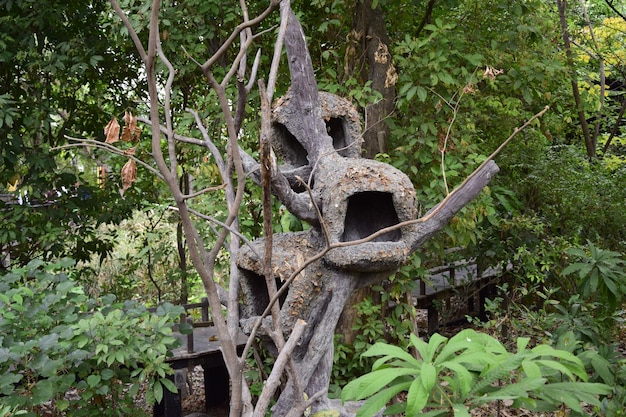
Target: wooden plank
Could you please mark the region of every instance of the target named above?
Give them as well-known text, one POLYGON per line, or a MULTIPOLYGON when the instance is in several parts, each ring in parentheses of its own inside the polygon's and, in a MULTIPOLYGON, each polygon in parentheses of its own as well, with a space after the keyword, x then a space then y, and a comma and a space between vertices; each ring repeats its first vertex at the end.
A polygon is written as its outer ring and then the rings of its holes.
MULTIPOLYGON (((193 343, 194 347, 193 352, 188 352, 187 339, 187 335, 176 332, 173 335, 182 341, 182 346, 173 351, 174 356, 166 359, 166 361, 171 362, 189 360, 217 354, 221 357, 221 343, 217 333, 217 329, 213 326, 208 327, 194 327, 193 336, 193 343)), ((237 340, 237 346, 244 346, 247 340, 247 336, 240 331, 237 340)))

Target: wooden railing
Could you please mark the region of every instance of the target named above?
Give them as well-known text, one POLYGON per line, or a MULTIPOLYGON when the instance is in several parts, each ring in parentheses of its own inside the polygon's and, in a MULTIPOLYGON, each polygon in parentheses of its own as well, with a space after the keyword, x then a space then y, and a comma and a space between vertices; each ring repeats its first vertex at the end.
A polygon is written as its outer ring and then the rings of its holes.
POLYGON ((209 304, 207 298, 203 297, 200 302, 184 304, 185 313, 181 315, 181 322, 185 322, 192 326, 192 332, 186 335, 187 341, 187 353, 194 353, 194 336, 193 331, 196 328, 213 326, 213 322, 210 318, 209 311, 209 304), (194 315, 189 313, 194 310, 200 310, 200 321, 194 320, 194 315))
POLYGON ((427 309, 428 331, 430 335, 438 329, 438 313, 437 304, 439 300, 448 302, 451 297, 466 294, 468 305, 473 304, 473 297, 478 293, 480 316, 484 315, 484 306, 485 298, 489 296, 495 284, 500 282, 507 268, 488 268, 483 271, 474 260, 460 261, 428 270, 428 277, 419 280, 419 288, 412 293, 417 309, 427 309))

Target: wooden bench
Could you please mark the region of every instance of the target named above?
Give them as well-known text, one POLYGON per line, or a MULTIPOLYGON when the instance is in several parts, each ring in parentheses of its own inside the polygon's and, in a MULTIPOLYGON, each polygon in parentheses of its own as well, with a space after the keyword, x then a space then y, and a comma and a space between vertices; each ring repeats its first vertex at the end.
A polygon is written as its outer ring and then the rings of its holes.
MULTIPOLYGON (((204 374, 205 408, 221 404, 229 400, 230 381, 228 372, 221 353, 221 344, 216 329, 210 319, 207 299, 203 298, 200 303, 184 304, 186 313, 181 317, 182 321, 191 324, 193 328, 193 332, 187 335, 176 332, 173 334, 182 341, 182 345, 173 351, 173 356, 165 359, 176 372, 170 378, 178 388, 178 393, 172 393, 168 390, 164 390, 164 397, 161 403, 156 404, 153 410, 153 417, 180 417, 182 413, 182 397, 181 392, 186 383, 186 378, 180 370, 191 368, 198 365, 202 366, 204 374), (194 320, 194 315, 190 312, 200 309, 200 320, 194 320)), ((237 341, 238 349, 242 350, 247 340, 246 336, 240 332, 237 341)))
POLYGON ((439 329, 439 308, 442 303, 448 304, 453 296, 464 296, 468 304, 468 310, 475 311, 475 297, 478 296, 479 317, 485 317, 484 300, 492 295, 503 274, 503 268, 489 268, 482 272, 475 261, 459 261, 451 264, 430 269, 425 279, 419 279, 419 286, 412 294, 416 309, 427 309, 428 334, 434 334, 439 329))

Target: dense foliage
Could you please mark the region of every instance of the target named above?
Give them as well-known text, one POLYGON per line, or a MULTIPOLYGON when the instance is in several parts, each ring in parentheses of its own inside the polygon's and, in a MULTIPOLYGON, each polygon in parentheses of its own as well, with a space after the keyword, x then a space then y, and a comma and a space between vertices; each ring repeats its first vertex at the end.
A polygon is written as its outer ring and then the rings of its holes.
POLYGON ((16 268, 0 277, 0 406, 8 409, 28 411, 25 415, 35 416, 50 413, 57 415, 63 412, 75 416, 114 416, 139 415, 143 412, 133 401, 140 389, 147 389, 148 402, 161 401, 164 389, 176 389, 167 376, 173 372, 165 360, 169 352, 180 344, 179 340, 172 336, 172 328, 183 311, 182 307, 163 305, 153 314, 143 306, 131 301, 117 303, 112 295, 96 299, 87 298, 80 286, 63 272, 74 267, 74 262, 65 260, 51 265, 36 260, 21 268, 16 268))

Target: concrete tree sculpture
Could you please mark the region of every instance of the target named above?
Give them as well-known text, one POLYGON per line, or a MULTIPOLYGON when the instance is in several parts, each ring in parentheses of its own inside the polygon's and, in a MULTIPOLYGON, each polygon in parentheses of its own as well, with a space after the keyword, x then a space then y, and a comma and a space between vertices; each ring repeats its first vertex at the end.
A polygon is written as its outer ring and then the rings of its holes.
POLYGON ((296 369, 273 409, 273 416, 288 415, 296 399, 293 393, 302 390, 310 397, 318 398, 311 408, 315 411, 329 408, 326 398, 333 360, 333 335, 339 317, 351 293, 356 289, 385 279, 407 260, 408 256, 444 226, 464 206, 477 196, 499 169, 493 161, 488 161, 443 201, 423 217, 416 220, 418 209, 413 185, 405 174, 389 165, 360 157, 362 139, 358 114, 349 102, 339 97, 318 91, 302 27, 293 13, 288 10, 285 41, 291 79, 290 91, 275 103, 269 124, 269 136, 281 164, 270 158, 260 164, 244 154, 244 168, 258 184, 264 183, 263 166, 273 164, 265 170, 272 192, 292 214, 312 225, 309 231, 272 235, 271 263, 267 260, 266 239, 257 240, 250 246, 242 248, 237 257, 237 263, 241 271, 242 305, 242 323, 247 332, 256 332, 264 315, 274 308, 273 324, 267 323, 266 328, 279 325, 286 337, 299 319, 307 324, 299 343, 291 355, 292 365, 296 369), (280 288, 277 305, 269 306, 268 290, 275 283, 280 288))

